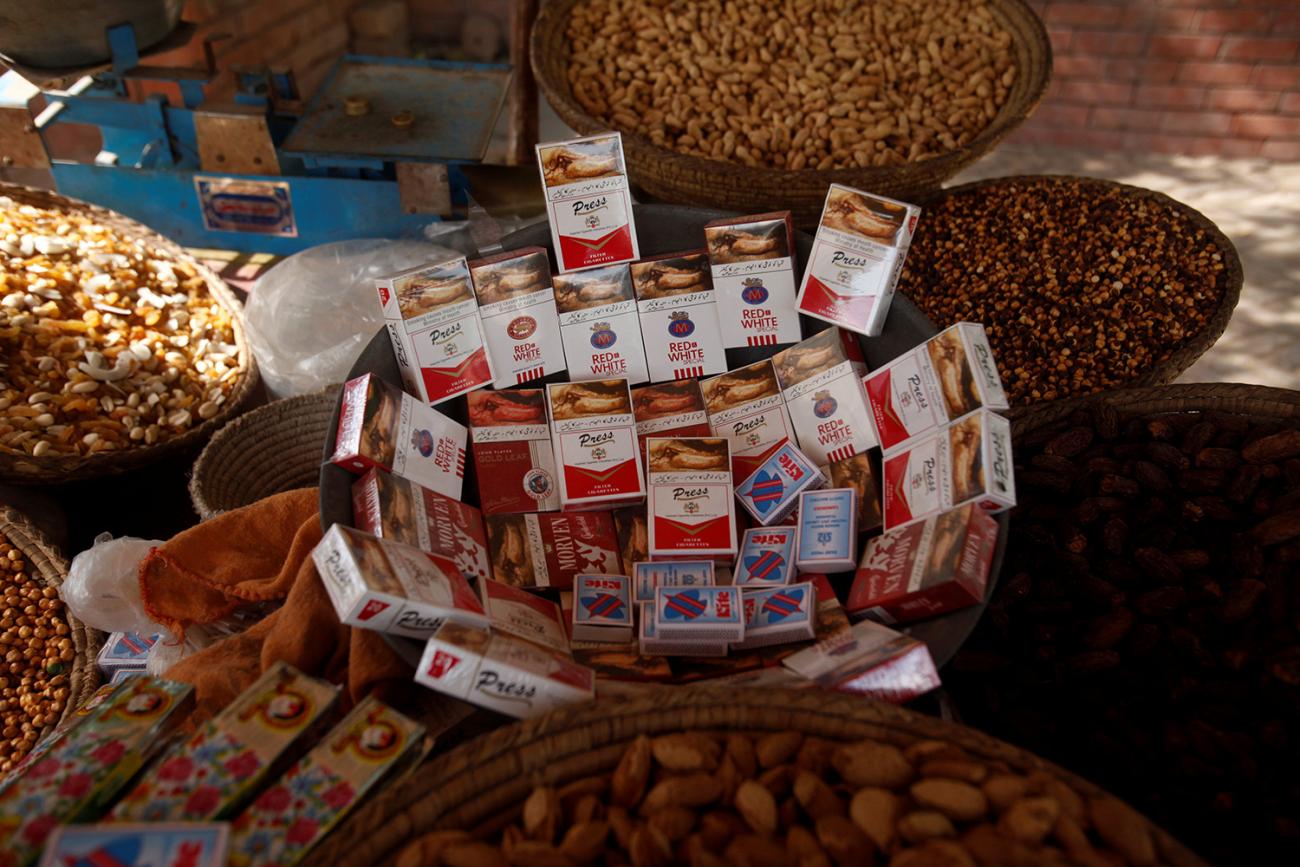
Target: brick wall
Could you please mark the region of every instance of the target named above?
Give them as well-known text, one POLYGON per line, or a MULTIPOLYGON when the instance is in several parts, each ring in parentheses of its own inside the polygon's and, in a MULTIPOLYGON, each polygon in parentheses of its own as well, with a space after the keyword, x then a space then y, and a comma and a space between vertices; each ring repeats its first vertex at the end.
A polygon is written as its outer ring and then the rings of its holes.
POLYGON ((1035 115, 1009 140, 1018 143, 1050 144, 1071 147, 1300 160, 1300 0, 1030 0, 1047 25, 1055 56, 1053 83, 1035 115))

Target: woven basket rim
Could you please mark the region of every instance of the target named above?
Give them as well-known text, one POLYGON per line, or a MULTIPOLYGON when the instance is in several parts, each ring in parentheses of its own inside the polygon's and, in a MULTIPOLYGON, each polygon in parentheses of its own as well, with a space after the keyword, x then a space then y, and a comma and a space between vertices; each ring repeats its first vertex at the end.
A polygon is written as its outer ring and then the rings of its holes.
POLYGON ((244 330, 241 303, 222 278, 174 242, 143 224, 117 212, 52 191, 32 187, 0 182, 0 195, 25 204, 86 214, 125 236, 143 241, 193 268, 203 279, 213 299, 230 313, 235 343, 239 351, 239 371, 233 389, 217 414, 181 435, 151 446, 138 446, 115 452, 102 452, 86 456, 48 456, 40 458, 0 453, 0 480, 21 484, 44 481, 57 483, 105 475, 119 474, 183 452, 204 441, 224 423, 239 413, 255 389, 259 379, 257 366, 244 330))

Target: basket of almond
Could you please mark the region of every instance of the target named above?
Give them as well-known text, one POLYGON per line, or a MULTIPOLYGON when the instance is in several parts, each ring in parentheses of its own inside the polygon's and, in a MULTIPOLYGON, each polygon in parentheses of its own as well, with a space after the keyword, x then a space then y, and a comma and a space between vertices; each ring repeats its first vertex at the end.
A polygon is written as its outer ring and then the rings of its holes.
POLYGON ((409 778, 371 803, 342 828, 328 848, 330 863, 345 865, 545 865, 560 864, 705 865, 889 865, 893 867, 982 867, 986 865, 1165 865, 1191 867, 1205 864, 1130 807, 1092 785, 1024 751, 955 724, 853 697, 809 691, 687 687, 571 708, 503 729, 465 745, 441 759, 437 772, 409 778))

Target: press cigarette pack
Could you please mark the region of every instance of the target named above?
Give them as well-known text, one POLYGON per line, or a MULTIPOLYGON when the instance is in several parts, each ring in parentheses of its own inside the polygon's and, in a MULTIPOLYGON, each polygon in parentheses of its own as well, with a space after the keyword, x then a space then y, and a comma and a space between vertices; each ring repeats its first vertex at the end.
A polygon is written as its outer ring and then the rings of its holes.
POLYGON ((854 569, 857 562, 856 496, 852 489, 834 488, 805 492, 800 495, 798 526, 797 565, 800 571, 830 574, 854 569))
POLYGON ((771 213, 719 220, 707 223, 704 230, 724 345, 728 348, 766 346, 798 342, 801 336, 796 300, 797 282, 794 263, 793 222, 789 210, 771 213))
POLYGON ((575 579, 572 633, 574 640, 619 643, 627 643, 633 639, 633 611, 630 590, 630 579, 624 575, 595 575, 583 574, 575 579))
POLYGON ((553 446, 559 474, 560 499, 564 510, 596 508, 642 501, 646 491, 628 382, 624 378, 580 383, 560 383, 547 386, 547 405, 552 424, 553 446))
POLYGON ((468 431, 465 427, 371 374, 365 374, 348 382, 343 389, 335 451, 331 459, 333 463, 358 474, 377 466, 453 499, 461 499, 468 431))
POLYGON ((354 523, 358 529, 382 538, 410 545, 453 561, 465 576, 471 579, 486 579, 491 573, 482 513, 477 509, 375 467, 355 482, 352 488, 354 523))
POLYGON ((67 732, 40 760, 28 766, 19 777, 10 778, 0 796, 0 849, 6 864, 22 867, 35 863, 51 832, 62 823, 96 821, 141 768, 166 741, 192 707, 192 686, 139 674, 117 688, 92 715, 67 732))
POLYGON ((800 312, 867 336, 876 336, 881 333, 920 213, 917 206, 878 196, 838 184, 831 183, 798 296, 798 308, 800 312))
POLYGON ((822 688, 857 694, 898 704, 902 704, 938 687, 941 681, 927 646, 922 642, 869 620, 864 620, 782 660, 784 666, 822 688))
POLYGON ((230 867, 253 867, 257 865, 294 866, 352 810, 381 779, 419 753, 425 728, 371 696, 362 701, 280 780, 266 790, 232 823, 230 867))
POLYGON ((231 817, 282 767, 291 750, 334 705, 339 688, 307 676, 283 662, 276 662, 234 700, 183 743, 171 749, 150 774, 143 778, 109 815, 113 821, 204 821, 231 817))
POLYGON ((739 588, 710 586, 680 588, 660 586, 655 590, 654 613, 658 636, 670 640, 692 639, 704 642, 737 642, 743 640, 745 626, 739 588))
POLYGON ((485 514, 510 513, 559 510, 560 505, 557 475, 550 430, 546 415, 545 394, 543 389, 522 389, 498 392, 484 389, 467 395, 470 426, 470 436, 480 497, 480 506, 485 514))
POLYGON ((998 512, 1013 507, 1016 503, 1010 425, 1006 418, 986 410, 977 410, 937 431, 917 438, 883 456, 884 493, 883 498, 884 528, 889 531, 967 503, 973 503, 990 512, 998 512))
POLYGON ((688 379, 672 382, 638 387, 631 390, 637 433, 643 460, 645 460, 645 440, 651 436, 696 437, 712 435, 698 380, 688 379))
POLYGON ((745 531, 736 563, 733 584, 745 588, 789 585, 797 573, 796 554, 797 528, 789 526, 751 528, 745 531))
POLYGON ((649 551, 652 558, 684 555, 734 558, 737 548, 728 441, 723 438, 666 438, 652 437, 647 440, 647 463, 649 551))
POLYGON ((744 640, 732 646, 736 650, 748 650, 766 646, 812 640, 815 636, 817 595, 812 583, 806 582, 783 586, 746 588, 742 590, 742 601, 746 623, 744 640))
POLYGON ((471 390, 491 384, 496 377, 486 348, 481 322, 466 260, 461 258, 411 269, 378 280, 377 289, 385 321, 406 390, 427 404, 436 404, 471 390))
POLYGON ((717 585, 714 563, 706 560, 700 561, 657 562, 639 562, 634 565, 633 583, 635 600, 638 604, 654 602, 656 587, 699 587, 717 585))
POLYGON ((850 457, 877 446, 877 439, 861 378, 867 370, 857 338, 837 328, 830 328, 775 355, 772 360, 801 450, 819 466, 850 457))
POLYGON ((633 385, 648 382, 649 374, 633 286, 627 265, 616 265, 554 277, 554 286, 563 346, 571 382, 606 379, 613 377, 625 378, 633 385))
POLYGON ((98 654, 97 662, 101 672, 108 676, 119 670, 142 670, 146 665, 150 649, 158 641, 159 635, 142 636, 134 633, 112 632, 98 654))
POLYGON ((653 602, 640 604, 638 632, 638 646, 642 654, 655 656, 726 657, 729 651, 729 644, 724 640, 704 640, 694 635, 687 635, 674 638, 666 638, 659 634, 655 618, 655 606, 653 602))
POLYGON ((528 641, 448 622, 428 641, 416 673, 416 681, 434 690, 516 718, 527 718, 567 704, 590 700, 594 697, 595 677, 591 669, 576 663, 565 655, 552 652, 528 641))
POLYGON ((889 450, 978 409, 1005 410, 1009 405, 983 325, 978 323, 960 322, 869 374, 863 379, 882 449, 889 450))
POLYGON ((446 619, 481 626, 487 626, 487 618, 478 599, 454 561, 393 541, 378 538, 340 524, 334 524, 312 552, 313 561, 341 623, 359 628, 419 639, 428 638, 446 619))
POLYGON ((832 463, 823 469, 829 477, 829 487, 850 488, 856 492, 858 531, 863 532, 880 527, 883 523, 882 504, 878 472, 869 455, 862 453, 832 463))
POLYGON ((798 504, 798 497, 802 492, 822 488, 827 480, 813 462, 790 443, 785 443, 776 450, 742 483, 735 490, 735 496, 760 525, 769 526, 777 523, 790 514, 798 504))
POLYGON ((537 594, 493 580, 480 582, 481 596, 492 630, 525 639, 557 652, 568 653, 570 648, 561 608, 556 603, 537 594))
POLYGON ((226 867, 230 828, 227 823, 120 823, 64 826, 54 829, 40 861, 40 867, 166 867, 226 867))
POLYGON ((782 445, 795 440, 795 434, 771 361, 764 360, 701 382, 711 434, 729 439, 731 448, 733 484, 738 485, 757 471, 767 458, 782 445))
POLYGON ((666 255, 633 263, 629 267, 637 297, 638 310, 651 382, 697 378, 722 373, 728 368, 719 325, 717 307, 705 252, 699 251, 666 255))
POLYGON ((620 567, 617 571, 621 574, 632 575, 635 564, 649 560, 648 545, 648 530, 645 505, 615 509, 613 515, 618 543, 620 567))
POLYGON ((620 573, 620 561, 613 519, 608 512, 546 513, 488 516, 486 522, 493 559, 494 580, 517 587, 550 587, 569 589, 578 573, 620 573))
POLYGON ((543 247, 527 247, 468 262, 479 311, 485 342, 495 375, 494 388, 502 389, 532 381, 565 370, 565 359, 560 339, 559 324, 547 253, 543 247))
POLYGON ((969 504, 871 539, 866 546, 846 603, 850 618, 868 618, 886 624, 913 622, 977 604, 984 599, 991 562, 998 539, 998 526, 994 517, 969 504))
POLYGON ((630 193, 620 134, 615 132, 564 141, 537 144, 536 149, 553 243, 560 271, 566 272, 638 259, 639 254, 630 193))

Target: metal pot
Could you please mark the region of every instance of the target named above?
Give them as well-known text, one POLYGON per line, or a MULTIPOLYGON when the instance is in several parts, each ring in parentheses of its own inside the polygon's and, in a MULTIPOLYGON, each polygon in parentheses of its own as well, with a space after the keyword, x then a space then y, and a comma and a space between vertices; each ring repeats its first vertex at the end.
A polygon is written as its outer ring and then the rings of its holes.
POLYGON ((91 65, 111 60, 107 34, 109 27, 128 22, 134 26, 137 45, 141 51, 162 41, 178 25, 184 0, 55 0, 49 3, 37 3, 30 0, 0 0, 0 54, 26 66, 40 68, 61 68, 91 65))

